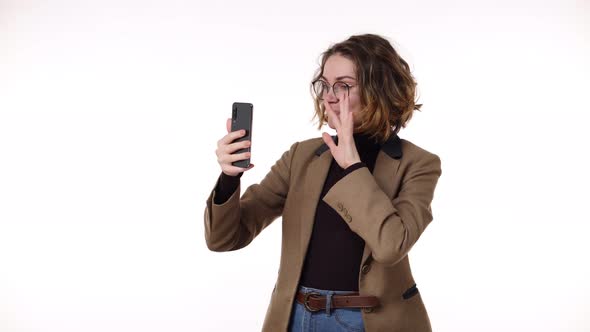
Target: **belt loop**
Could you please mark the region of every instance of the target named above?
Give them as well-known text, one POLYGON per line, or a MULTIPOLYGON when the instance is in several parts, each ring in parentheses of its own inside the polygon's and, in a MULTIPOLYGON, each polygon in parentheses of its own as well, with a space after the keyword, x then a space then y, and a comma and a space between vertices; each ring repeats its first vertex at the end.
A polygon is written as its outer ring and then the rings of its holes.
POLYGON ((328 291, 326 295, 326 311, 328 317, 329 315, 330 317, 331 313, 332 297, 335 292, 333 291, 328 291))

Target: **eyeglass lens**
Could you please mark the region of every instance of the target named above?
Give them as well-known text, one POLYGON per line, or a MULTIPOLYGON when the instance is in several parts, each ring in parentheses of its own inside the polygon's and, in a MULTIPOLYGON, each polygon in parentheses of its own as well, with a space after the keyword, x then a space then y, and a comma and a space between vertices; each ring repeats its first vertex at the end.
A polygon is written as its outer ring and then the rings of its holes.
MULTIPOLYGON (((329 85, 322 81, 316 81, 314 84, 314 91, 316 95, 320 100, 324 99, 327 93, 329 93, 330 87, 329 85)), ((348 85, 342 82, 335 82, 332 88, 334 95, 339 99, 343 97, 345 93, 348 94, 349 90, 348 85)))

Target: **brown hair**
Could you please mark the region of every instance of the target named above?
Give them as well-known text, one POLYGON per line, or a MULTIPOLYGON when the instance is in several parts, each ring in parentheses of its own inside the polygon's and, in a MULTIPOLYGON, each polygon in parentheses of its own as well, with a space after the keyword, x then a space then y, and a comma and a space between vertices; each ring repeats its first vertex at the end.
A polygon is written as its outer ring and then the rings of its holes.
MULTIPOLYGON (((397 134, 401 128, 405 126, 411 118, 414 110, 420 110, 421 104, 415 104, 416 84, 406 61, 400 57, 389 41, 382 37, 374 34, 353 35, 346 40, 333 45, 321 54, 321 64, 312 81, 318 80, 322 76, 326 61, 331 55, 338 54, 349 59, 355 64, 357 80, 360 88, 360 98, 362 109, 360 113, 361 122, 356 132, 366 133, 381 143, 385 142, 392 134, 397 134)), ((328 121, 322 102, 316 98, 311 89, 314 99, 315 113, 313 118, 319 117, 318 131, 328 121)))

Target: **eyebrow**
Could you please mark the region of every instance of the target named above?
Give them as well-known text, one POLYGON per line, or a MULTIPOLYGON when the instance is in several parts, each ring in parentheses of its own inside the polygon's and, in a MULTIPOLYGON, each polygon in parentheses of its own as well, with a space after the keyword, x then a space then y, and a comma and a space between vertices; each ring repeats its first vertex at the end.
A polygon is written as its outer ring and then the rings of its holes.
MULTIPOLYGON (((336 77, 336 81, 343 80, 341 79, 348 78, 353 80, 357 80, 356 79, 350 76, 346 75, 344 76, 342 76, 336 77)), ((321 78, 325 79, 327 82, 327 78, 325 78, 322 74, 321 78)))

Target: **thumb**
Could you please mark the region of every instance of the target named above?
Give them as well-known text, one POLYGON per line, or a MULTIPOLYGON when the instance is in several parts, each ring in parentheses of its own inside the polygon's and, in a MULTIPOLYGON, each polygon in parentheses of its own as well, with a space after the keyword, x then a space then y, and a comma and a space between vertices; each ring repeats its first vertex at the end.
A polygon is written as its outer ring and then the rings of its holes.
POLYGON ((226 128, 228 133, 232 132, 231 131, 231 118, 227 118, 226 123, 226 128))
POLYGON ((331 136, 327 133, 323 132, 322 134, 322 138, 323 140, 330 149, 331 150, 333 150, 336 146, 331 136))

